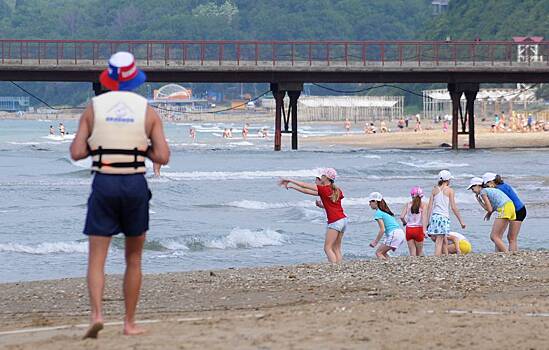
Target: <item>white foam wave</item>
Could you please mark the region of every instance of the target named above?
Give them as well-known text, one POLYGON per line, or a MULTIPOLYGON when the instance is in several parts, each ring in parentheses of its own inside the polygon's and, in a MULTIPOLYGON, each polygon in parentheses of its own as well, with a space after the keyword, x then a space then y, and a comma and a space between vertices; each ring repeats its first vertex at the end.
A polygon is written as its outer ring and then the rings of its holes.
POLYGON ((41 138, 48 139, 54 141, 59 141, 72 140, 75 138, 75 134, 70 134, 62 136, 60 135, 52 135, 44 136, 41 138))
POLYGON ((363 155, 362 158, 371 159, 381 159, 381 157, 377 155, 363 155))
POLYGON ((254 209, 258 210, 273 209, 279 209, 291 207, 310 207, 315 205, 314 201, 307 201, 307 200, 296 202, 275 202, 271 203, 259 201, 249 200, 243 200, 239 201, 235 201, 224 204, 228 206, 246 209, 254 209))
POLYGON ((230 145, 243 146, 253 146, 254 144, 250 142, 244 141, 240 141, 242 142, 231 142, 230 145))
POLYGON ((38 255, 42 255, 56 253, 87 253, 88 249, 88 242, 46 242, 36 245, 26 245, 15 243, 0 243, 0 252, 12 252, 29 254, 38 255))
POLYGON ((288 177, 307 178, 313 177, 322 169, 318 168, 313 169, 289 170, 254 171, 244 171, 234 172, 212 171, 176 172, 164 172, 163 175, 167 178, 177 181, 183 181, 220 180, 243 179, 254 179, 271 178, 288 177))
POLYGON ((217 249, 251 248, 255 248, 267 246, 276 246, 284 244, 286 240, 285 236, 280 233, 273 230, 266 229, 254 230, 235 228, 227 236, 207 242, 205 247, 217 249))
POLYGON ((400 161, 397 163, 411 167, 425 169, 444 169, 460 167, 466 167, 470 166, 469 164, 465 163, 457 163, 437 161, 423 162, 408 162, 400 161))
POLYGON ((90 169, 92 164, 92 158, 90 157, 89 157, 76 161, 69 159, 72 165, 73 165, 80 168, 90 169))

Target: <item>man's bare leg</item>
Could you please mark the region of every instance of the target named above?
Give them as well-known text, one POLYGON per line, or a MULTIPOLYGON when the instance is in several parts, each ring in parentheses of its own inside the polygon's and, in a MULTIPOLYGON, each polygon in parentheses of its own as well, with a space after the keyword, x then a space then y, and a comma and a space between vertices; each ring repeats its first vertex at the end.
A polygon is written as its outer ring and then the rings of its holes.
POLYGON ((104 273, 105 261, 108 253, 108 249, 111 241, 111 237, 95 236, 89 235, 89 242, 88 265, 87 279, 90 303, 91 310, 90 327, 83 338, 97 338, 98 333, 103 329, 102 300, 104 289, 104 273))
POLYGON ((145 240, 145 233, 137 237, 126 237, 125 249, 126 269, 124 279, 124 293, 126 314, 124 321, 124 335, 138 335, 144 333, 144 330, 135 324, 135 313, 139 297, 142 277, 141 268, 142 251, 145 240))

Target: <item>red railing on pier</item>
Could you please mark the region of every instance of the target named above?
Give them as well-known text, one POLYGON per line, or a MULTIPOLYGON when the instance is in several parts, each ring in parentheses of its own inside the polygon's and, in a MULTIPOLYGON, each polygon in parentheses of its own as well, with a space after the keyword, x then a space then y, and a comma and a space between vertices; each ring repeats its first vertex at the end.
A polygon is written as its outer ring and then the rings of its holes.
POLYGON ((29 40, 1 39, 0 43, 1 64, 65 65, 69 64, 96 65, 103 65, 112 53, 121 50, 132 52, 142 65, 157 66, 202 65, 271 66, 366 66, 370 65, 413 66, 450 66, 549 65, 549 40, 531 44, 538 47, 537 55, 518 56, 518 45, 526 44, 509 41, 228 41, 206 40, 201 41, 179 40, 154 40, 148 41, 128 40, 29 40))

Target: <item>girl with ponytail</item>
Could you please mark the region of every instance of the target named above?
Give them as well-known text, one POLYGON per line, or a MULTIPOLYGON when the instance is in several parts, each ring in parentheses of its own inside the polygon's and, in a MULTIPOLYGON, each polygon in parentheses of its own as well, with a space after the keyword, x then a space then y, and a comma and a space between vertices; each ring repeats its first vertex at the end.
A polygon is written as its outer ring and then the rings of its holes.
POLYGON ((376 251, 376 256, 380 259, 388 259, 388 251, 394 251, 399 248, 402 243, 405 239, 405 235, 394 216, 393 212, 389 208, 380 192, 372 192, 369 197, 369 204, 372 209, 376 210, 374 220, 379 224, 379 230, 376 238, 370 244, 371 247, 376 247, 383 236, 384 238, 380 245, 376 251))
POLYGON ((406 228, 406 239, 410 254, 410 256, 419 256, 423 255, 423 251, 424 231, 423 227, 427 225, 427 203, 422 202, 423 190, 417 186, 412 188, 410 194, 412 199, 409 203, 405 205, 401 213, 400 218, 403 224, 406 228))
POLYGON ((347 228, 347 218, 342 208, 341 201, 344 197, 343 193, 339 187, 335 185, 335 181, 337 174, 336 170, 332 168, 328 168, 322 170, 315 179, 315 184, 306 183, 290 179, 281 179, 279 185, 288 189, 293 189, 302 193, 321 197, 316 201, 316 205, 325 209, 327 218, 327 227, 324 246, 324 250, 329 261, 333 263, 338 263, 342 261, 342 256, 341 247, 343 235, 347 228))

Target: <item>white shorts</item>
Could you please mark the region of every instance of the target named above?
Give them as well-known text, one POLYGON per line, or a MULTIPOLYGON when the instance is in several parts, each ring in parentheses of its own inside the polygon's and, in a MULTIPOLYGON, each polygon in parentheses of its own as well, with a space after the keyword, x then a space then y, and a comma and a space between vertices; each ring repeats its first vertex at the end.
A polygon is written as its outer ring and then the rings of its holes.
POLYGON ((327 229, 332 229, 337 231, 341 233, 344 233, 347 229, 348 218, 343 218, 341 219, 336 221, 328 224, 327 227, 327 229))
POLYGON ((398 249, 400 246, 406 239, 404 231, 401 229, 396 229, 385 235, 384 234, 384 238, 381 243, 392 248, 394 250, 398 249))

